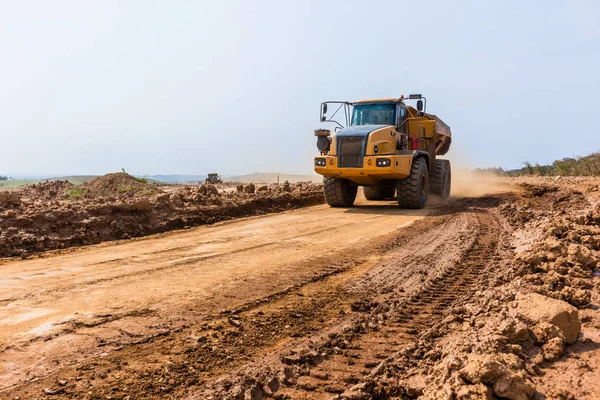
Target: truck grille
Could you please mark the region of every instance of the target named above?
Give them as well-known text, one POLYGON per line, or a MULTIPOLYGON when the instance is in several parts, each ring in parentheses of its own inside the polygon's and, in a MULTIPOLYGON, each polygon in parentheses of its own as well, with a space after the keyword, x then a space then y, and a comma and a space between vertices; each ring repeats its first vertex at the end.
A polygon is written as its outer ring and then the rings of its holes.
POLYGON ((339 138, 337 154, 338 152, 338 167, 345 168, 361 168, 363 164, 364 146, 363 146, 365 138, 361 136, 345 136, 339 138))

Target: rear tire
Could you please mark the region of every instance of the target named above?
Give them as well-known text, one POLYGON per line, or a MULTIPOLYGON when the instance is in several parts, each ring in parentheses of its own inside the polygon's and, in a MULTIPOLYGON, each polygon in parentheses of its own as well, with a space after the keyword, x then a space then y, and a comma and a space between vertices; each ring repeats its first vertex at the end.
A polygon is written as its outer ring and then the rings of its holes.
POLYGON ((397 182, 397 199, 399 207, 410 209, 422 209, 426 203, 429 191, 429 176, 427 162, 424 158, 420 157, 413 160, 409 176, 397 182))
POLYGON ((367 186, 363 187, 363 191, 364 195, 367 200, 382 200, 392 198, 394 197, 396 188, 395 186, 383 185, 379 185, 375 186, 367 186))
POLYGON ((353 205, 357 194, 357 185, 345 179, 335 178, 324 178, 323 182, 324 186, 324 194, 327 204, 332 207, 349 207, 353 205))
POLYGON ((431 193, 436 195, 440 197, 444 200, 448 199, 450 195, 451 187, 451 166, 449 160, 436 160, 435 165, 430 178, 430 185, 431 193))

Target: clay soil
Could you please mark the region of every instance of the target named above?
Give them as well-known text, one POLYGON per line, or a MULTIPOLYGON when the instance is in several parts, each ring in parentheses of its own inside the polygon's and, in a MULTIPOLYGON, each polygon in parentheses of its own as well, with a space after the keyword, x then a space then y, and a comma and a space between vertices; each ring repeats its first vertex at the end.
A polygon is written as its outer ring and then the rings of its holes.
MULTIPOLYGON (((122 218, 132 223, 105 231, 144 237, 133 239, 107 234, 95 245, 43 252, 54 247, 27 248, 9 241, 13 252, 0 265, 0 398, 186 399, 591 399, 600 398, 600 270, 600 178, 518 178, 495 182, 487 195, 455 196, 445 204, 433 204, 424 210, 400 210, 390 201, 376 202, 358 201, 354 208, 336 209, 322 205, 220 222, 224 219, 288 209, 322 201, 318 186, 268 187, 254 194, 243 188, 163 188, 144 185, 127 190, 131 195, 98 192, 74 193, 72 187, 56 185, 47 206, 79 215, 84 207, 109 208, 103 228, 122 218), (182 224, 160 225, 171 217, 185 219, 184 227, 216 222, 183 230, 172 230, 182 224), (543 316, 558 310, 569 318, 551 321, 543 316), (150 227, 133 234, 132 226, 150 227), (224 207, 230 200, 237 208, 224 207)), ((10 226, 37 238, 42 232, 38 225, 14 225, 24 215, 33 222, 41 214, 40 194, 23 191, 3 197, 2 232, 10 226)), ((47 236, 66 248, 74 244, 59 229, 48 231, 47 236)), ((61 216, 53 224, 65 221, 72 226, 88 219, 61 216)), ((86 232, 98 231, 94 224, 86 232)))
POLYGON ((274 185, 256 187, 250 184, 237 187, 230 185, 203 185, 189 186, 181 185, 159 186, 123 173, 115 173, 99 177, 83 185, 73 185, 66 181, 53 181, 31 185, 18 190, 0 191, 0 257, 26 257, 46 251, 99 243, 113 240, 126 239, 217 222, 230 219, 292 209, 322 203, 323 199, 321 185, 306 183, 274 185))

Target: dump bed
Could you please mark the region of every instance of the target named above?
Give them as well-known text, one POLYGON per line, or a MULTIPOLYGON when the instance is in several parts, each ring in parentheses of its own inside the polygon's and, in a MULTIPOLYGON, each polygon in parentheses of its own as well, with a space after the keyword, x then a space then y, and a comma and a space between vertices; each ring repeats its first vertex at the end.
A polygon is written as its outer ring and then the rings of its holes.
POLYGON ((451 129, 442 119, 435 115, 426 113, 421 114, 414 108, 410 106, 407 108, 409 116, 407 125, 409 137, 417 137, 421 138, 424 136, 429 141, 427 146, 430 151, 435 150, 435 155, 443 155, 448 152, 451 144, 451 129), (436 146, 433 148, 428 146, 436 146))
POLYGON ((432 119, 436 121, 436 133, 444 136, 451 137, 451 130, 450 128, 442 119, 435 115, 425 113, 424 116, 430 119, 432 119))

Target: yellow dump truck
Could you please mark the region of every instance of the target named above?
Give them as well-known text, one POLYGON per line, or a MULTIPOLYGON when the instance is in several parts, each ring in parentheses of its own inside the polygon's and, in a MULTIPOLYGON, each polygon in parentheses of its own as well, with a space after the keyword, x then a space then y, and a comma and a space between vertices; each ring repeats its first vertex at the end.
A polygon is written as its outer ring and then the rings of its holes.
POLYGON ((449 160, 437 158, 447 153, 451 143, 451 128, 437 116, 426 113, 426 98, 419 94, 412 94, 407 97, 365 100, 352 102, 340 101, 326 101, 321 104, 320 121, 337 124, 333 133, 328 129, 317 129, 314 133, 317 138, 317 145, 320 155, 314 158, 314 170, 324 176, 324 192, 327 203, 333 207, 348 207, 353 205, 357 194, 358 186, 362 186, 367 200, 377 200, 392 199, 396 194, 398 205, 402 208, 423 209, 430 193, 445 199, 449 197, 451 184, 451 168, 449 160), (334 118, 339 114, 345 120, 345 126, 334 118), (326 116, 329 108, 336 108, 330 117, 326 116), (408 102, 416 102, 415 106, 407 105, 408 102))

